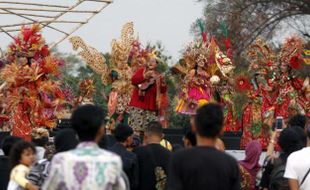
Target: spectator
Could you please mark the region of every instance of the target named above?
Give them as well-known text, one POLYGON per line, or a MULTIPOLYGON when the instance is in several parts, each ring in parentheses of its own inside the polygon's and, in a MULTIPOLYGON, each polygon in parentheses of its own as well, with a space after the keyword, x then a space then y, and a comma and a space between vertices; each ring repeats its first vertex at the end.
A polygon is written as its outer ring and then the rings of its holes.
POLYGON ((183 140, 185 149, 186 148, 190 148, 196 146, 197 143, 195 134, 192 132, 191 128, 187 128, 186 130, 185 128, 185 134, 183 140))
POLYGON ((179 144, 172 144, 172 152, 175 152, 179 150, 183 149, 183 146, 179 144))
POLYGON ((308 127, 307 130, 308 146, 302 149, 291 154, 288 158, 285 172, 284 177, 288 178, 289 182, 290 189, 293 190, 309 190, 310 188, 310 175, 309 177, 310 169, 310 158, 309 160, 310 154, 310 127, 308 127))
POLYGON ((47 129, 40 127, 38 128, 34 128, 31 132, 31 137, 32 141, 35 145, 36 146, 37 160, 39 160, 43 159, 45 154, 46 148, 46 146, 49 140, 49 133, 47 129))
POLYGON ((292 129, 295 130, 295 131, 299 137, 299 138, 301 141, 303 145, 303 147, 307 146, 307 136, 305 131, 307 131, 299 126, 291 126, 292 129))
POLYGON ((75 149, 57 154, 53 158, 51 164, 51 169, 50 174, 44 184, 42 189, 54 190, 55 189, 90 189, 94 190, 101 189, 124 189, 124 183, 121 177, 122 167, 122 163, 120 157, 108 151, 99 148, 97 144, 104 134, 104 111, 99 107, 88 104, 77 108, 73 113, 71 117, 72 125, 73 129, 76 131, 80 141, 80 144, 75 149))
POLYGON ((28 142, 24 141, 18 141, 12 148, 10 154, 10 159, 12 167, 13 168, 10 175, 10 179, 7 190, 25 189, 32 190, 37 190, 38 188, 37 186, 33 185, 30 181, 26 179, 26 175, 29 173, 31 165, 35 162, 35 160, 36 150, 34 145, 28 142))
POLYGON ((240 182, 239 167, 237 161, 232 157, 220 151, 215 148, 216 141, 223 127, 223 122, 224 118, 221 106, 217 104, 208 104, 198 109, 195 121, 194 129, 196 130, 197 146, 189 149, 185 149, 177 152, 172 156, 170 167, 170 172, 168 178, 168 189, 173 190, 189 190, 193 189, 198 190, 240 190, 240 182))
POLYGON ((288 124, 289 127, 296 126, 298 126, 301 127, 304 131, 306 126, 307 121, 307 117, 305 115, 299 114, 297 114, 293 116, 289 119, 288 124))
POLYGON ((0 156, 0 189, 3 190, 7 189, 8 184, 10 177, 10 165, 9 154, 14 144, 22 140, 21 138, 12 136, 6 136, 3 141, 2 148, 4 155, 0 156))
POLYGON ((255 190, 256 180, 256 178, 257 174, 261 167, 259 164, 259 161, 262 150, 261 144, 257 141, 252 141, 248 143, 245 149, 245 153, 246 155, 245 159, 239 162, 239 163, 251 176, 250 184, 251 188, 250 188, 251 190, 255 190))
MULTIPOLYGON (((66 151, 73 149, 77 146, 78 142, 77 135, 76 137, 76 132, 72 129, 66 128, 68 129, 65 129, 59 130, 54 139, 55 149, 56 149, 56 153, 58 153, 66 151)), ((31 168, 31 169, 27 177, 28 180, 33 184, 39 187, 41 187, 48 176, 50 171, 50 161, 52 157, 49 158, 40 160, 31 168)))
POLYGON ((161 124, 158 122, 152 121, 154 122, 150 122, 145 132, 144 143, 145 141, 146 145, 135 149, 134 150, 138 158, 139 170, 139 183, 138 190, 149 190, 164 189, 166 184, 166 180, 168 169, 168 164, 170 157, 171 152, 159 144, 162 139, 163 135, 163 130, 161 124))
MULTIPOLYGON (((266 157, 263 168, 263 172, 260 184, 260 188, 264 189, 265 190, 269 189, 269 190, 282 188, 283 189, 288 189, 288 185, 287 180, 283 177, 285 169, 286 162, 289 155, 293 152, 299 150, 303 147, 303 143, 300 139, 299 135, 296 131, 296 129, 289 128, 285 128, 280 134, 278 141, 279 146, 282 150, 280 153, 279 157, 275 157, 270 154, 266 157)), ((270 141, 270 144, 274 145, 276 143, 273 137, 270 141)), ((274 138, 276 135, 273 135, 274 138)), ((274 132, 274 134, 278 133, 274 132)), ((301 130, 303 129, 298 129, 301 130)))
POLYGON ((76 147, 78 144, 79 143, 78 138, 76 133, 77 132, 72 129, 68 128, 67 129, 63 129, 58 132, 54 138, 54 141, 56 152, 57 153, 63 152, 76 148, 76 147))
POLYGON ((131 189, 136 189, 139 183, 139 170, 137 156, 133 153, 127 150, 127 148, 131 147, 131 146, 133 142, 133 132, 132 128, 127 125, 119 124, 118 124, 114 131, 114 136, 117 142, 109 150, 117 154, 121 157, 123 164, 123 169, 127 176, 129 180, 131 189))
POLYGON ((115 135, 109 134, 105 134, 99 142, 99 147, 103 149, 108 149, 113 146, 116 142, 116 140, 114 136, 115 135))

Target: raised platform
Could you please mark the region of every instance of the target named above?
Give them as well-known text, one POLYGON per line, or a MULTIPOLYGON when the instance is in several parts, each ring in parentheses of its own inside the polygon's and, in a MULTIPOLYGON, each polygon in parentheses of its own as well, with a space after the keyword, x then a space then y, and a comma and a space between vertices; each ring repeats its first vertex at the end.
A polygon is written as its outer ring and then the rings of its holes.
MULTIPOLYGON (((221 138, 223 141, 225 145, 226 150, 240 150, 240 142, 242 134, 241 130, 240 132, 225 132, 223 136, 221 138)), ((164 129, 165 139, 166 139, 172 144, 179 144, 183 145, 183 141, 184 131, 183 129, 164 129)))

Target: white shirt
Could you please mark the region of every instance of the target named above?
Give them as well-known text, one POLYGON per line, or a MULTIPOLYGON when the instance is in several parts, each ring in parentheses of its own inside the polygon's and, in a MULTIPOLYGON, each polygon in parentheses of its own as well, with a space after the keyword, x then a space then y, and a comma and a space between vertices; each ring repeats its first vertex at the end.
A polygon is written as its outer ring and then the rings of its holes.
POLYGON ((27 183, 29 183, 29 182, 26 178, 27 174, 29 173, 30 169, 24 165, 20 164, 16 166, 12 169, 10 176, 10 180, 8 185, 7 190, 14 190, 21 189, 25 189, 27 183))
POLYGON ((42 190, 53 190, 57 189, 62 190, 72 189, 91 190, 124 190, 125 186, 124 182, 121 177, 122 165, 120 157, 115 154, 105 150, 99 148, 95 143, 91 142, 83 142, 78 145, 76 149, 61 153, 55 155, 52 160, 51 165, 51 170, 49 175, 43 186, 42 190))
POLYGON ((36 154, 37 160, 41 160, 44 159, 45 151, 46 151, 45 148, 38 146, 34 147, 36 148, 36 154))
MULTIPOLYGON (((288 157, 287 161, 286 168, 284 176, 286 178, 298 180, 299 185, 310 168, 310 147, 307 147, 293 153, 288 157)), ((310 188, 310 174, 309 174, 300 188, 300 190, 309 190, 310 188)))

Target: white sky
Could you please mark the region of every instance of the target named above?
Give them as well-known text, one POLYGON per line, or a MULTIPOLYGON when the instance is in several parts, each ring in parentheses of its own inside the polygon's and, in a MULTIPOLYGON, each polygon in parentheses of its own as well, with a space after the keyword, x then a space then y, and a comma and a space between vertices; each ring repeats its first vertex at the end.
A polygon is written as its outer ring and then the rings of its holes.
MULTIPOLYGON (((182 50, 185 44, 192 40, 192 36, 190 33, 190 26, 197 18, 201 17, 204 3, 199 3, 195 0, 114 0, 114 2, 93 18, 89 23, 85 25, 72 35, 81 36, 87 43, 102 52, 110 51, 110 43, 113 38, 119 38, 121 29, 123 24, 129 21, 134 21, 135 30, 143 44, 147 42, 154 42, 161 41, 167 51, 167 54, 173 56, 173 60, 176 61, 180 56, 180 50, 182 50)), ((65 52, 72 52, 71 45, 66 38, 58 47, 59 50, 65 52)), ((1 33, 0 38, 2 43, 0 44, 1 48, 5 50, 11 39, 1 33)), ((57 34, 52 33, 48 31, 44 31, 44 36, 48 42, 51 42, 58 38, 57 34)), ((2 19, 8 16, 1 15, 2 21, 5 20, 6 24, 12 24, 13 20, 11 19, 2 19)), ((53 2, 53 0, 47 0, 47 2, 53 2)))

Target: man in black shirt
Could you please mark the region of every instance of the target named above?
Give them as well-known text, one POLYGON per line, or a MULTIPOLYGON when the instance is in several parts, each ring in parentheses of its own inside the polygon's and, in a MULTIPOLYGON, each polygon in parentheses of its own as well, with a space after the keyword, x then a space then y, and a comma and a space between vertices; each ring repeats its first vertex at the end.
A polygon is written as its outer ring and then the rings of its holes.
POLYGON ((161 124, 158 122, 154 121, 150 123, 145 132, 144 142, 148 145, 134 149, 134 151, 137 155, 139 164, 139 185, 138 190, 154 190, 161 189, 165 188, 168 169, 168 165, 170 157, 171 152, 159 144, 163 137, 163 130, 161 124))
POLYGON ((229 155, 219 151, 215 147, 215 142, 221 131, 223 126, 223 112, 221 106, 216 104, 208 104, 197 110, 197 114, 195 118, 195 124, 193 128, 196 133, 197 141, 197 147, 195 147, 179 151, 172 156, 168 178, 168 189, 173 190, 240 190, 240 176, 237 161, 229 155))
POLYGON ((131 189, 134 190, 137 188, 139 181, 139 170, 137 156, 133 153, 127 150, 128 146, 129 148, 133 142, 133 132, 132 128, 127 125, 119 124, 118 124, 114 131, 114 136, 117 142, 112 146, 109 150, 117 154, 121 157, 123 164, 123 169, 127 176, 129 180, 131 189))

